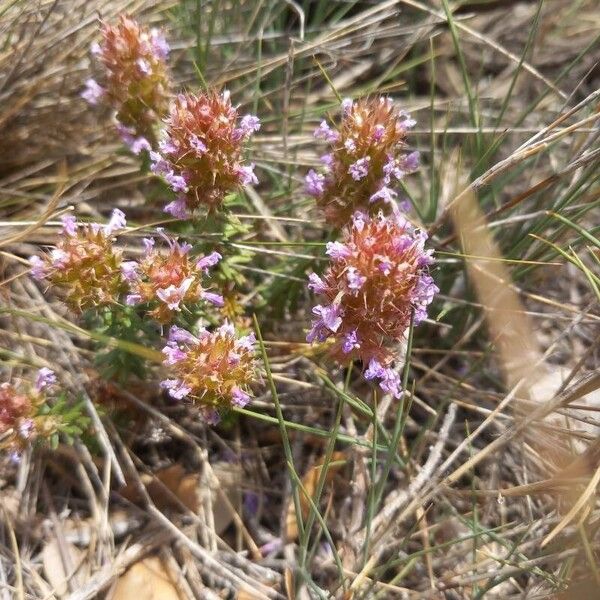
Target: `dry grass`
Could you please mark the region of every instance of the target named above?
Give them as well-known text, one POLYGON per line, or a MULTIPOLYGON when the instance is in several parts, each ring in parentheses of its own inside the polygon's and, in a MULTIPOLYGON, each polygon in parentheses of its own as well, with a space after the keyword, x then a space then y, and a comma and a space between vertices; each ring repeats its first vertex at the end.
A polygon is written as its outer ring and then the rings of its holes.
POLYGON ((547 212, 552 210, 598 237, 598 29, 600 10, 594 1, 464 3, 452 13, 445 0, 311 3, 281 2, 8 1, 0 0, 0 208, 1 277, 0 354, 4 379, 27 376, 31 367, 52 366, 67 387, 82 395, 95 427, 94 439, 27 454, 17 467, 0 458, 0 598, 106 598, 124 570, 155 554, 180 598, 593 598, 600 588, 598 485, 599 302, 584 270, 548 245, 549 241, 598 269, 590 242, 547 212), (86 107, 77 94, 89 73, 88 47, 96 32, 98 11, 107 20, 127 9, 149 22, 166 24, 174 41, 174 71, 181 85, 199 88, 194 61, 207 81, 227 86, 239 101, 258 110, 265 123, 251 152, 263 176, 241 219, 252 228, 238 246, 253 249, 244 290, 248 315, 257 312, 269 364, 256 401, 221 428, 206 428, 188 408, 164 404, 157 392, 158 375, 123 386, 100 381, 92 365, 95 345, 59 301, 28 278, 24 258, 53 239, 57 215, 71 206, 96 219, 119 205, 139 227, 128 240, 165 217, 155 205, 143 203, 153 186, 130 157, 121 153, 108 121, 86 107), (302 192, 301 175, 316 161, 310 132, 318 117, 337 104, 332 87, 342 96, 382 90, 403 98, 419 123, 413 142, 424 155, 424 166, 408 190, 439 254, 436 278, 442 290, 433 318, 412 338, 408 390, 401 404, 375 396, 354 371, 337 369, 303 343, 310 307, 303 285, 306 270, 320 254, 306 242, 323 242, 330 233, 302 192), (184 468, 175 481, 163 474, 173 464, 184 468), (43 557, 49 546, 59 554, 59 563, 43 557))

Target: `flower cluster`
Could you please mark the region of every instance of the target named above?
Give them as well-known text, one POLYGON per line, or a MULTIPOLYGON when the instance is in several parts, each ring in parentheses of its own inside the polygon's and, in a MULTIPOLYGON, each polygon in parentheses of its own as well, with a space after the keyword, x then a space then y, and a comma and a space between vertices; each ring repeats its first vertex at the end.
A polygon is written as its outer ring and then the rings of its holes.
POLYGON ((425 250, 424 246, 427 236, 424 232, 417 230, 397 212, 387 217, 380 213, 373 217, 357 211, 344 231, 341 242, 329 242, 326 249, 331 261, 322 278, 312 272, 309 278, 309 288, 324 298, 323 303, 313 308, 314 320, 306 341, 321 342, 333 337, 332 355, 339 360, 358 359, 368 366, 364 374, 367 379, 380 379, 381 388, 396 397, 400 395, 400 381, 396 372, 389 366, 394 358, 389 346, 402 340, 414 314, 414 323, 418 324, 426 318, 427 308, 438 289, 428 272, 428 267, 432 262, 432 250, 425 250))
POLYGON ((177 199, 165 206, 165 211, 178 218, 186 218, 194 210, 202 205, 211 210, 219 208, 225 196, 239 186, 258 183, 251 164, 247 165, 242 162, 243 143, 261 127, 258 118, 248 114, 238 120, 238 111, 231 103, 228 92, 220 93, 212 91, 201 95, 181 94, 172 103, 163 138, 159 144, 159 151, 151 151, 152 171, 163 177, 172 190, 177 194, 177 199))
POLYGON ((408 152, 405 141, 408 130, 416 123, 405 113, 397 109, 389 98, 379 97, 354 101, 348 99, 343 101, 341 122, 338 128, 332 129, 324 119, 314 133, 315 137, 329 143, 331 150, 320 158, 323 165, 319 172, 312 170, 306 175, 305 184, 307 193, 315 198, 327 221, 337 227, 344 226, 357 209, 374 214, 380 210, 392 211, 398 194, 394 188, 404 176, 415 171, 419 164, 419 152, 408 152))
POLYGON ((55 416, 44 414, 39 410, 46 404, 46 395, 56 383, 56 377, 53 371, 47 368, 43 368, 38 371, 35 383, 29 390, 23 391, 9 383, 0 384, 0 448, 9 450, 13 458, 17 459, 22 451, 38 438, 48 438, 59 430, 60 422, 55 416))
POLYGON ((131 305, 147 303, 152 307, 149 315, 160 323, 172 322, 174 314, 184 307, 204 300, 221 307, 224 301, 221 295, 206 290, 202 285, 202 278, 222 257, 217 251, 206 256, 194 259, 190 258, 191 245, 170 238, 159 228, 158 233, 167 242, 167 250, 156 247, 155 238, 144 238, 144 255, 140 261, 124 261, 121 266, 122 273, 129 285, 129 293, 126 298, 126 304, 131 305))
POLYGON ((175 326, 171 327, 167 345, 163 348, 164 364, 170 370, 171 378, 164 380, 161 384, 171 397, 178 400, 187 398, 199 407, 206 421, 213 424, 219 421, 219 412, 237 406, 244 407, 250 401, 249 386, 256 378, 255 339, 254 334, 238 337, 233 326, 226 322, 211 333, 202 327, 196 336, 184 329, 175 326))
POLYGON ((80 312, 89 308, 105 305, 117 301, 124 287, 124 282, 121 273, 121 252, 113 247, 113 234, 126 226, 126 220, 122 211, 115 209, 107 225, 77 223, 75 216, 69 215, 62 218, 63 226, 56 247, 42 258, 33 255, 30 259, 32 277, 39 279, 44 279, 65 290, 66 302, 74 309, 80 312))
POLYGON ((168 96, 170 85, 166 67, 169 47, 162 33, 157 29, 148 30, 128 16, 121 16, 119 22, 114 26, 102 24, 102 41, 92 45, 92 52, 103 65, 104 72, 101 84, 90 78, 82 95, 89 103, 94 104, 101 102, 109 106, 115 111, 118 124, 118 130, 123 140, 136 155, 155 146, 156 135, 154 129, 166 113, 168 106, 168 96))

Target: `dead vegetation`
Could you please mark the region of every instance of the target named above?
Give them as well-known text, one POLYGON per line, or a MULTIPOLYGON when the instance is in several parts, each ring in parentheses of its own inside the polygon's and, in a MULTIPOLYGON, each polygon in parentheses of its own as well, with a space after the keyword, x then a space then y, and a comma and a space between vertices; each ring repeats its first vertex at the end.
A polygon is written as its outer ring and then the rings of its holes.
POLYGON ((0 465, 0 598, 88 599, 255 598, 592 598, 600 587, 598 513, 599 301, 585 269, 598 271, 598 247, 560 217, 598 238, 598 78, 600 8, 592 1, 446 3, 429 1, 331 2, 331 13, 320 21, 321 3, 204 2, 200 19, 194 2, 40 0, 25 2, 0 2, 0 144, 1 268, 0 347, 3 379, 26 377, 31 367, 52 366, 64 384, 84 398, 95 436, 55 449, 30 451, 16 466, 3 456, 0 465), (442 290, 431 321, 415 334, 410 361, 410 385, 402 403, 375 397, 354 370, 338 370, 303 342, 310 309, 303 287, 307 248, 283 247, 285 261, 265 247, 253 246, 256 290, 245 289, 248 316, 257 310, 271 369, 253 404, 219 428, 206 427, 189 408, 164 401, 154 376, 122 386, 101 381, 92 365, 95 348, 89 334, 55 298, 29 279, 25 260, 37 246, 51 243, 58 215, 72 206, 94 219, 119 205, 142 226, 165 218, 157 206, 143 203, 152 185, 120 147, 107 119, 92 112, 78 96, 89 71, 88 46, 96 34, 98 13, 107 20, 125 11, 167 26, 174 43, 174 70, 182 86, 199 87, 193 59, 207 81, 228 87, 247 106, 255 104, 265 123, 251 152, 266 181, 249 195, 253 214, 240 216, 254 227, 246 239, 285 243, 324 240, 328 230, 302 192, 301 177, 315 161, 310 133, 318 116, 336 104, 332 86, 343 96, 383 91, 403 99, 419 123, 412 143, 422 151, 424 166, 407 191, 421 208, 417 216, 432 233, 439 265, 434 275, 442 290), (286 465, 286 444, 294 463, 286 465))

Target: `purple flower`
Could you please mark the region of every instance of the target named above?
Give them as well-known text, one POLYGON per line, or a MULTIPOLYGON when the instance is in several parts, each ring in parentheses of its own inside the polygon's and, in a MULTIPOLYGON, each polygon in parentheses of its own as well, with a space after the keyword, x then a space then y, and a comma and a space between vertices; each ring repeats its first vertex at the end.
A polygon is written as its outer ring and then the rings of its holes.
POLYGON ((326 254, 335 260, 341 260, 350 257, 352 253, 350 249, 344 244, 340 242, 335 241, 333 242, 328 242, 326 245, 326 254))
POLYGON ((130 294, 126 296, 125 304, 128 306, 133 306, 138 304, 142 302, 143 298, 140 294, 130 294))
POLYGON ((188 188, 187 183, 184 177, 176 174, 171 170, 164 174, 165 180, 174 192, 187 192, 188 188))
POLYGON ((358 290, 362 287, 366 280, 366 277, 360 274, 355 267, 349 267, 346 273, 346 275, 348 282, 348 287, 353 290, 358 290))
POLYGON ((215 251, 212 252, 212 253, 198 260, 195 267, 202 270, 207 273, 209 268, 215 266, 222 258, 221 254, 215 251))
POLYGON ((166 304, 169 309, 172 310, 180 311, 180 304, 183 300, 186 293, 189 288, 194 281, 194 277, 187 277, 179 286, 171 285, 166 288, 158 289, 156 292, 157 297, 166 304))
POLYGON ((238 387, 234 386, 231 391, 233 404, 239 407, 243 407, 248 404, 251 398, 250 395, 245 392, 238 387))
POLYGON ((145 137, 141 136, 134 139, 130 146, 130 151, 137 156, 141 154, 142 151, 150 152, 151 146, 148 140, 145 137))
POLYGON ((420 161, 420 154, 417 150, 408 155, 403 158, 402 165, 405 172, 410 173, 414 172, 419 169, 420 161))
POLYGON ((321 317, 323 325, 333 332, 337 331, 342 323, 342 319, 340 315, 340 308, 338 304, 332 304, 327 306, 318 305, 313 308, 313 313, 321 317))
POLYGON ((256 338, 254 333, 251 333, 246 336, 239 338, 236 343, 236 347, 248 351, 254 351, 254 347, 256 342, 256 338))
POLYGON ((343 352, 347 354, 351 352, 355 349, 359 349, 360 347, 356 330, 353 330, 345 335, 342 347, 343 352))
POLYGON ((324 175, 318 173, 311 168, 305 177, 305 190, 309 195, 314 196, 319 196, 324 193, 325 185, 325 179, 324 175))
POLYGON ((395 191, 390 188, 386 186, 382 186, 379 190, 372 195, 369 200, 371 204, 372 203, 381 200, 386 203, 393 204, 397 195, 395 191))
POLYGON ((155 244, 155 242, 154 238, 144 238, 143 237, 142 242, 144 246, 144 250, 146 254, 150 253, 153 249, 155 244))
POLYGON ((255 164, 249 164, 251 165, 240 166, 238 170, 238 174, 240 178, 242 185, 256 185, 259 183, 258 179, 254 173, 255 164))
POLYGON ((368 175, 369 167, 370 157, 366 157, 360 159, 354 163, 349 167, 348 172, 352 177, 355 181, 359 181, 364 178, 368 175))
POLYGON ((162 353, 166 356, 162 364, 169 365, 173 365, 185 359, 187 355, 183 350, 173 342, 169 342, 162 350, 162 353))
POLYGON ((167 390, 169 395, 174 399, 181 400, 191 392, 191 388, 182 381, 178 379, 168 379, 161 381, 160 385, 162 388, 167 390))
POLYGON ((335 143, 339 138, 339 133, 331 129, 325 120, 322 120, 319 126, 315 130, 313 134, 315 138, 324 140, 331 143, 335 143))
POLYGON ((46 266, 44 261, 38 256, 34 255, 29 258, 29 263, 31 267, 31 274, 34 279, 40 280, 46 278, 46 266))
POLYGON ((352 216, 353 225, 357 230, 358 232, 362 232, 366 223, 369 221, 369 216, 365 213, 361 211, 356 211, 352 216))
POLYGON ((201 139, 197 135, 191 134, 189 141, 190 145, 195 151, 198 156, 201 156, 207 152, 207 147, 201 139))
POLYGON ((206 291, 201 292, 201 298, 219 307, 224 307, 224 301, 223 296, 219 294, 206 291))
POLYGON ((101 54, 102 50, 100 44, 96 41, 95 41, 90 44, 90 51, 92 55, 97 56, 101 54))
POLYGON ((136 261, 126 261, 121 264, 121 272, 123 276, 126 281, 131 282, 138 280, 138 274, 137 269, 140 267, 136 261))
POLYGON ((333 155, 330 153, 329 153, 322 155, 320 158, 321 163, 328 169, 330 170, 332 168, 334 161, 333 155))
POLYGON ((244 137, 248 136, 255 132, 259 130, 261 126, 259 118, 257 116, 248 114, 243 117, 240 122, 240 129, 244 137))
POLYGON ((111 217, 108 223, 105 227, 104 230, 107 235, 111 235, 115 231, 126 227, 126 218, 124 213, 119 209, 114 209, 111 215, 111 217))
POLYGON ((217 329, 217 333, 221 336, 226 337, 235 335, 235 329, 233 325, 228 320, 224 320, 226 321, 217 329))
MULTIPOLYGON (((178 148, 171 139, 172 138, 167 137, 159 141, 159 148, 163 153, 167 154, 171 154, 177 152, 178 148)), ((196 137, 198 140, 197 136, 196 137)))
POLYGON ((57 378, 53 370, 46 367, 42 367, 38 372, 36 378, 35 385, 35 389, 39 392, 48 387, 57 383, 57 378))
POLYGON ((149 153, 150 161, 150 170, 156 175, 166 175, 170 170, 169 164, 163 157, 160 153, 151 150, 149 153))
POLYGON ((382 366, 377 360, 373 359, 369 362, 368 368, 365 370, 364 375, 365 379, 370 380, 382 377, 385 369, 382 366))
POLYGON ((327 289, 327 287, 322 279, 318 275, 314 273, 310 273, 308 279, 309 279, 308 288, 317 294, 323 294, 327 289))
POLYGON ((349 138, 345 140, 344 145, 344 146, 348 153, 353 154, 356 150, 356 144, 354 140, 350 138, 349 138))
POLYGON ((72 236, 76 235, 77 223, 76 217, 72 215, 63 215, 61 218, 63 232, 68 235, 72 236))
POLYGON ((391 394, 394 398, 399 399, 402 395, 402 385, 400 377, 393 369, 389 368, 383 370, 383 374, 379 383, 379 385, 384 392, 391 394))
POLYGON ((62 269, 66 267, 69 261, 69 256, 64 250, 56 248, 56 249, 51 250, 50 254, 51 262, 53 267, 58 269, 62 269))
POLYGON ((182 219, 183 220, 189 218, 189 212, 184 197, 178 197, 177 199, 169 203, 164 207, 163 211, 169 214, 178 219, 182 219))
POLYGON ((195 336, 185 329, 174 325, 169 329, 168 341, 171 342, 191 344, 195 344, 199 341, 195 336))
POLYGON ((377 124, 374 129, 373 135, 373 139, 376 141, 380 141, 382 138, 385 132, 385 127, 381 124, 377 124))
POLYGON ((102 97, 105 91, 103 87, 98 84, 94 79, 88 79, 85 83, 86 87, 84 91, 81 93, 81 97, 85 100, 92 105, 97 105, 102 97))
POLYGON ((378 268, 385 276, 389 275, 393 267, 393 264, 386 258, 381 258, 381 260, 378 266, 378 268))
POLYGON ((417 325, 427 318, 427 307, 432 302, 435 295, 439 290, 432 277, 427 273, 423 273, 420 277, 412 293, 412 302, 415 310, 414 319, 414 324, 417 325))
POLYGON ((150 32, 150 36, 153 50, 155 55, 159 60, 164 61, 168 58, 170 47, 161 31, 153 28, 150 32))
POLYGON ((343 114, 344 113, 345 114, 349 113, 353 106, 353 100, 350 98, 347 98, 343 99, 341 105, 343 114))
POLYGON ((308 333, 306 338, 309 343, 316 341, 323 342, 334 332, 340 327, 342 320, 339 314, 339 305, 334 305, 326 306, 318 305, 313 308, 312 312, 320 318, 313 320, 311 329, 308 333))
POLYGON ((202 412, 202 416, 205 422, 209 425, 217 425, 220 421, 220 415, 216 410, 212 409, 205 408, 202 412))

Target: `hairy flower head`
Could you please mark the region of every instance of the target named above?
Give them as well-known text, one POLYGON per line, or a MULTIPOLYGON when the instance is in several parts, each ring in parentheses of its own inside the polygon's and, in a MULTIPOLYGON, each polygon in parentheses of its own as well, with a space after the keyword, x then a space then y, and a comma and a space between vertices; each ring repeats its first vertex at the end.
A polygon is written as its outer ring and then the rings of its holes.
POLYGON ((389 98, 377 97, 355 101, 345 100, 342 105, 342 114, 339 126, 332 128, 324 119, 314 133, 315 137, 329 143, 329 151, 320 159, 323 165, 319 172, 312 170, 306 175, 306 192, 313 197, 329 223, 337 227, 345 225, 357 209, 374 214, 381 210, 389 213, 393 210, 397 194, 395 188, 401 179, 418 168, 419 156, 417 152, 408 152, 405 140, 408 130, 414 126, 414 121, 405 113, 399 110, 389 98))
POLYGON ((177 218, 184 218, 200 206, 205 206, 210 210, 219 209, 226 195, 240 186, 257 183, 252 164, 248 165, 242 163, 242 152, 244 143, 260 126, 258 118, 249 114, 239 119, 237 110, 231 103, 228 92, 220 93, 212 91, 196 95, 190 93, 178 95, 172 104, 166 123, 165 136, 159 144, 160 151, 151 153, 152 171, 164 178, 178 197, 164 209, 177 218))
POLYGON ((149 314, 160 323, 172 322, 174 315, 185 307, 203 300, 219 306, 223 306, 223 297, 204 288, 201 281, 208 273, 209 269, 221 259, 220 253, 215 252, 203 257, 192 258, 190 254, 191 246, 166 236, 160 228, 159 235, 166 241, 167 248, 157 247, 154 238, 144 238, 145 253, 140 261, 124 261, 121 267, 124 278, 128 281, 130 290, 125 302, 130 305, 149 303, 152 308, 149 314))
POLYGON ((168 96, 170 85, 166 64, 169 48, 161 30, 144 28, 129 16, 121 16, 116 25, 103 24, 101 29, 102 41, 92 46, 92 52, 103 66, 103 71, 100 83, 92 79, 86 82, 86 89, 81 95, 92 104, 104 103, 115 111, 118 124, 118 130, 126 144, 137 154, 154 146, 155 134, 154 129, 166 113, 168 106, 168 96))
POLYGON ((306 341, 322 342, 329 338, 334 340, 332 354, 339 360, 357 359, 370 366, 366 374, 388 381, 388 388, 398 390, 399 383, 387 367, 393 359, 392 346, 403 338, 413 316, 416 325, 426 318, 426 310, 438 289, 427 270, 432 261, 432 251, 424 248, 426 233, 417 230, 405 219, 397 213, 387 216, 380 213, 373 217, 357 212, 348 226, 344 229, 341 242, 329 242, 326 248, 331 262, 322 277, 312 273, 309 278, 309 288, 322 298, 321 303, 313 308, 314 320, 306 341))
POLYGON ((56 383, 56 377, 50 369, 44 368, 38 371, 35 384, 26 390, 26 386, 16 386, 7 382, 0 384, 0 448, 10 451, 12 455, 16 457, 36 439, 49 437, 59 429, 60 421, 56 417, 45 414, 39 410, 46 404, 46 395, 56 383))
POLYGON ((169 378, 164 380, 161 384, 173 399, 189 399, 200 408, 204 418, 211 424, 219 421, 219 413, 237 406, 245 406, 251 399, 249 386, 257 379, 257 368, 255 354, 255 339, 253 334, 239 337, 230 323, 226 322, 212 332, 202 329, 195 335, 184 329, 175 326, 171 328, 167 345, 163 348, 164 360, 163 364, 168 368, 169 378))
POLYGON ((67 305, 80 312, 89 308, 116 302, 125 285, 121 274, 121 252, 113 246, 113 236, 114 232, 125 227, 125 216, 119 209, 115 209, 107 225, 77 223, 75 216, 63 216, 63 227, 55 248, 42 257, 34 256, 30 258, 31 273, 34 278, 47 280, 50 284, 65 291, 67 305))

